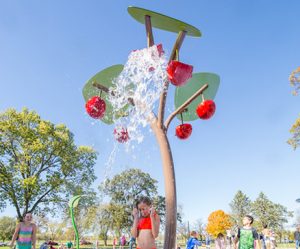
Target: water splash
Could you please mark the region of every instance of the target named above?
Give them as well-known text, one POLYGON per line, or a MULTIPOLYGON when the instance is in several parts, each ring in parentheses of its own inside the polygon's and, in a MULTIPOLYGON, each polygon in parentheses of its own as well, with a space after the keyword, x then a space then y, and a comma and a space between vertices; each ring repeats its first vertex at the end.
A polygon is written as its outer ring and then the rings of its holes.
POLYGON ((118 149, 118 144, 115 140, 113 147, 113 148, 110 154, 108 159, 105 164, 104 180, 105 179, 109 179, 112 174, 112 165, 114 164, 116 156, 118 149))
MULTIPOLYGON (((110 94, 110 101, 113 107, 114 117, 114 122, 117 127, 123 127, 127 129, 130 138, 126 144, 133 141, 140 143, 142 142, 144 137, 143 132, 143 128, 148 124, 150 115, 155 108, 157 102, 164 87, 164 83, 167 77, 166 70, 167 64, 167 60, 165 56, 155 44, 153 47, 132 51, 129 55, 128 60, 121 73, 114 81, 114 87, 109 90, 114 94, 110 94), (123 117, 119 118, 123 110, 123 117), (126 110, 124 114, 124 109, 126 110)), ((127 144, 127 149, 131 149, 130 148, 127 144)))

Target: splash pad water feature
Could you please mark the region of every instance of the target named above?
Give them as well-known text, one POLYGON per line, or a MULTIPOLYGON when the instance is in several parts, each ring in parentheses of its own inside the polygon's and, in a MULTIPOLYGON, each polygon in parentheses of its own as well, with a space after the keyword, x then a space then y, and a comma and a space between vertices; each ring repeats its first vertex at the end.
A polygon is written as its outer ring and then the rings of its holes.
POLYGON ((85 85, 83 89, 83 95, 88 107, 87 111, 93 118, 97 118, 106 124, 115 124, 114 135, 117 141, 124 143, 134 139, 141 143, 142 137, 138 127, 149 125, 156 137, 160 149, 165 183, 166 218, 164 242, 164 249, 175 249, 176 237, 177 204, 176 195, 176 184, 173 158, 167 134, 170 123, 176 117, 181 120, 181 124, 176 129, 177 138, 186 139, 191 135, 192 125, 184 122, 199 119, 208 119, 215 113, 215 105, 213 101, 220 82, 219 76, 213 73, 192 73, 194 67, 179 61, 179 51, 186 36, 200 37, 201 33, 198 29, 184 22, 149 10, 135 7, 128 7, 129 14, 140 23, 145 24, 147 39, 147 49, 132 51, 125 66, 121 65, 115 65, 105 69, 93 76, 85 85), (162 45, 155 45, 152 31, 152 27, 172 32, 179 33, 168 60, 164 56, 162 45), (169 89, 169 82, 176 87, 175 94, 175 110, 165 119, 166 100, 169 89), (159 101, 157 113, 154 113, 155 105, 159 101))

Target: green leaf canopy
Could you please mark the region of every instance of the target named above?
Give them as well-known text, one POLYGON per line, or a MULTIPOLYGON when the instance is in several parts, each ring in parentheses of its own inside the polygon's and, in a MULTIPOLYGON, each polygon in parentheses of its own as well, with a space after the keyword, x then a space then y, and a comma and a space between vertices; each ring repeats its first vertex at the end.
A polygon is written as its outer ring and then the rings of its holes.
POLYGON ((65 207, 68 199, 72 195, 93 192, 90 188, 91 185, 96 178, 94 172, 94 166, 97 156, 96 152, 90 147, 86 146, 75 146, 73 135, 64 124, 54 125, 50 121, 42 120, 36 112, 23 109, 20 113, 13 109, 10 109, 5 112, 0 114, 0 207, 4 208, 8 202, 15 207, 17 215, 21 220, 23 214, 27 212, 32 212, 38 209, 41 212, 55 211, 54 207, 61 206, 65 207))

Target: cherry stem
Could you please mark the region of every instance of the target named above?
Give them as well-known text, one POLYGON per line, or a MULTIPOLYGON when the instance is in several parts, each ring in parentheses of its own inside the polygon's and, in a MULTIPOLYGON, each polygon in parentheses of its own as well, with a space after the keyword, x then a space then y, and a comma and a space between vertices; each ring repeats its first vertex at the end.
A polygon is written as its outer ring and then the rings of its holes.
POLYGON ((202 102, 206 101, 205 100, 203 93, 201 96, 202 98, 202 102))
POLYGON ((179 61, 179 50, 177 48, 175 54, 176 54, 175 57, 176 60, 179 61))
POLYGON ((169 116, 165 122, 165 129, 167 130, 169 126, 170 123, 176 115, 180 113, 187 108, 188 105, 199 96, 208 88, 208 84, 206 83, 198 90, 188 99, 179 107, 172 113, 169 116))

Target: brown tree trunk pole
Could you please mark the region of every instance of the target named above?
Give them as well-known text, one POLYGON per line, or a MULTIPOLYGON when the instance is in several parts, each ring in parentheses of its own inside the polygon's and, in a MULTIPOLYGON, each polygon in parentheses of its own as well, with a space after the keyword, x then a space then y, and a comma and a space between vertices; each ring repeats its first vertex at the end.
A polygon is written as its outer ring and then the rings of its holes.
MULTIPOLYGON (((177 207, 176 186, 174 164, 171 150, 167 135, 166 130, 163 124, 165 105, 168 88, 168 80, 165 83, 165 88, 160 98, 160 104, 158 114, 158 118, 153 116, 150 122, 151 127, 156 137, 160 150, 162 161, 163 170, 165 185, 165 195, 166 215, 166 219, 164 241, 164 249, 175 249, 176 239, 177 217, 177 207)), ((145 23, 147 39, 147 43, 148 47, 155 45, 152 31, 151 18, 150 16, 145 16, 145 23)), ((183 31, 179 33, 172 52, 170 58, 170 60, 174 59, 180 48, 187 32, 183 31)))
POLYGON ((171 149, 165 129, 161 127, 158 123, 156 118, 155 122, 151 123, 151 127, 156 137, 160 150, 164 175, 165 187, 166 220, 164 239, 164 249, 175 249, 176 239, 177 207, 176 186, 174 164, 171 149))

